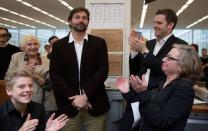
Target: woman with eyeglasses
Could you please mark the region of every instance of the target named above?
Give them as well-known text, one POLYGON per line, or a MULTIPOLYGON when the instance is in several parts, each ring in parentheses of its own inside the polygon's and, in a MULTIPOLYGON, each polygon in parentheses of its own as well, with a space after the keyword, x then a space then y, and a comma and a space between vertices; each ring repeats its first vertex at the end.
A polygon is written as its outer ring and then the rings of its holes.
POLYGON ((51 114, 57 110, 57 108, 53 90, 46 90, 47 74, 49 70, 49 62, 46 57, 40 55, 39 51, 40 45, 40 43, 37 37, 31 35, 27 35, 22 39, 21 46, 22 52, 17 53, 13 55, 7 72, 18 69, 24 69, 30 72, 33 76, 33 82, 34 92, 32 100, 33 101, 40 103, 42 103, 44 105, 46 112, 46 120, 48 119, 51 114))
POLYGON ((162 69, 166 75, 166 79, 160 82, 158 88, 150 90, 147 87, 147 83, 143 74, 142 79, 137 76, 131 75, 129 80, 123 77, 119 77, 116 82, 117 88, 122 92, 124 97, 129 100, 137 98, 139 102, 139 111, 141 117, 137 126, 138 131, 184 131, 185 126, 188 118, 191 111, 194 98, 194 92, 193 87, 194 83, 198 78, 201 71, 200 66, 199 59, 197 53, 193 50, 191 46, 179 44, 175 44, 171 50, 163 60, 162 69), (136 94, 129 89, 129 84, 133 88, 136 94))

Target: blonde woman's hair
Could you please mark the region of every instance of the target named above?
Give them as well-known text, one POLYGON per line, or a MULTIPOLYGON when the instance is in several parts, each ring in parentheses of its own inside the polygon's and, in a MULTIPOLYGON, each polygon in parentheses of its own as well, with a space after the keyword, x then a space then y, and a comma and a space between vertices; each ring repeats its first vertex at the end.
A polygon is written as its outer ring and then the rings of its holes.
POLYGON ((200 60, 197 53, 190 45, 180 44, 174 44, 173 47, 174 48, 178 49, 180 53, 179 60, 179 64, 181 65, 181 69, 180 76, 182 78, 191 80, 195 82, 195 81, 199 79, 201 72, 201 67, 200 60))
POLYGON ((16 79, 22 77, 28 77, 32 79, 32 75, 27 71, 23 69, 13 69, 15 70, 10 70, 10 71, 6 73, 5 79, 5 83, 7 88, 12 88, 15 83, 16 79))
POLYGON ((24 48, 27 43, 31 41, 33 41, 37 42, 40 47, 40 42, 38 38, 35 36, 31 35, 27 35, 23 37, 20 45, 21 48, 24 52, 24 48))

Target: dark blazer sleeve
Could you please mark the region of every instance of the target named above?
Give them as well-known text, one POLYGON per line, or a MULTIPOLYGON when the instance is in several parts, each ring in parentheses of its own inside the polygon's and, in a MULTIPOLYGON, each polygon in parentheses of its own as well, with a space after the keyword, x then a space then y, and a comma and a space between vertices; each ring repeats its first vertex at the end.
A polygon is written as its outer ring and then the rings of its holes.
MULTIPOLYGON (((162 130, 173 124, 177 121, 184 118, 185 116, 188 117, 192 107, 194 96, 193 87, 192 89, 192 84, 185 82, 179 82, 178 84, 174 85, 176 87, 167 87, 170 88, 175 88, 173 92, 171 92, 167 101, 166 104, 162 105, 158 102, 156 102, 153 100, 148 102, 148 101, 144 104, 140 106, 140 112, 142 116, 142 118, 144 122, 149 124, 157 129, 162 130)), ((145 92, 144 94, 140 94, 140 100, 145 100, 145 92)))
POLYGON ((140 53, 139 53, 133 58, 132 59, 130 54, 129 60, 129 64, 130 74, 137 75, 138 75, 138 74, 141 69, 141 65, 144 58, 142 54, 140 53))
MULTIPOLYGON (((96 50, 97 54, 96 54, 97 56, 93 58, 97 58, 93 61, 97 61, 97 65, 95 69, 94 68, 95 72, 94 75, 90 78, 84 83, 82 89, 84 89, 85 92, 88 98, 94 95, 98 90, 102 90, 103 92, 104 84, 105 80, 107 79, 109 68, 108 56, 106 43, 104 39, 98 38, 94 38, 96 42, 96 47, 98 47, 93 49, 96 50)), ((90 37, 92 36, 89 36, 89 43, 90 41, 90 37)))
POLYGON ((160 78, 165 77, 164 71, 163 73, 161 66, 162 68, 162 60, 169 51, 170 50, 172 45, 169 42, 165 45, 167 46, 162 48, 164 49, 161 49, 159 54, 155 56, 154 54, 153 56, 153 52, 156 42, 155 38, 154 40, 152 40, 148 41, 146 45, 149 50, 149 51, 145 57, 140 53, 138 53, 132 60, 130 57, 129 61, 130 69, 130 74, 132 74, 140 76, 146 73, 147 69, 150 69, 151 71, 150 76, 150 80, 149 82, 150 86, 153 86, 156 81, 150 81, 152 80, 156 80, 156 79, 160 80, 160 78))
POLYGON ((151 53, 148 53, 144 59, 144 66, 150 69, 152 73, 153 71, 154 73, 155 74, 160 75, 164 75, 164 72, 162 70, 162 62, 161 58, 159 58, 155 56, 151 53))
POLYGON ((140 101, 138 102, 143 103, 149 101, 151 97, 149 90, 139 93, 136 93, 132 88, 128 93, 122 94, 125 99, 128 103, 132 103, 136 101, 140 101))
POLYGON ((51 54, 50 63, 50 70, 49 68, 50 77, 52 84, 53 88, 57 94, 58 94, 69 97, 74 95, 71 93, 73 93, 72 87, 71 89, 69 85, 66 81, 61 74, 63 74, 63 65, 64 61, 62 61, 62 58, 60 54, 60 51, 63 51, 62 45, 63 47, 66 41, 67 43, 67 40, 65 39, 61 41, 58 41, 58 42, 54 44, 53 49, 51 54))
POLYGON ((148 41, 146 45, 149 50, 149 51, 145 57, 143 61, 143 66, 150 69, 151 70, 151 74, 156 74, 154 75, 159 76, 163 75, 164 77, 164 74, 162 70, 162 60, 172 47, 172 43, 168 41, 166 41, 165 45, 162 47, 156 56, 153 54, 156 43, 156 40, 155 39, 153 40, 148 41))

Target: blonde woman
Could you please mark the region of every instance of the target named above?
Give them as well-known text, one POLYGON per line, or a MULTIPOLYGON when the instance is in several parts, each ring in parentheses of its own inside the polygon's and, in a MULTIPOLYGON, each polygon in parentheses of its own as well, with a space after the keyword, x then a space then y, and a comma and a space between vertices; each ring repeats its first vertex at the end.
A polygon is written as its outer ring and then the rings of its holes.
POLYGON ((13 55, 10 63, 8 71, 10 71, 16 69, 21 69, 23 68, 31 73, 32 73, 33 77, 34 85, 33 83, 34 89, 34 94, 32 100, 33 101, 44 104, 44 105, 46 112, 46 118, 48 118, 53 111, 57 110, 56 104, 53 91, 48 91, 44 92, 44 89, 46 81, 45 79, 46 77, 46 73, 47 73, 49 69, 49 65, 48 60, 44 60, 48 58, 46 58, 40 55, 39 51, 40 45, 40 43, 37 37, 30 35, 26 35, 22 40, 21 45, 20 45, 23 52, 20 52, 13 55))
POLYGON ((154 89, 149 89, 146 81, 144 75, 140 78, 137 76, 131 75, 130 80, 128 80, 122 77, 118 78, 117 82, 117 86, 127 100, 136 99, 139 101, 139 106, 138 108, 140 112, 141 117, 137 126, 137 131, 184 131, 185 126, 188 118, 191 111, 194 98, 194 94, 193 85, 198 78, 201 70, 198 56, 196 52, 191 46, 179 44, 173 45, 173 47, 163 60, 162 69, 166 76, 166 78, 158 84, 158 87, 154 89), (129 88, 129 84, 133 88, 135 92, 132 92, 129 88))

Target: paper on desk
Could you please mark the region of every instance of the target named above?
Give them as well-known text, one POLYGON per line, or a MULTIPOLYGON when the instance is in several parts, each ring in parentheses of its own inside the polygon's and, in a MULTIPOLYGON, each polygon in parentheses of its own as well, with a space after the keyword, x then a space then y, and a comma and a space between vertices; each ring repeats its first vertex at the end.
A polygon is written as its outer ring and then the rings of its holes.
POLYGON ((139 110, 139 102, 133 102, 135 103, 131 103, 131 107, 133 112, 134 119, 134 123, 133 123, 132 127, 135 127, 136 126, 138 122, 141 117, 139 110))
POLYGON ((194 103, 192 104, 202 104, 206 103, 206 102, 196 99, 194 99, 194 103))

